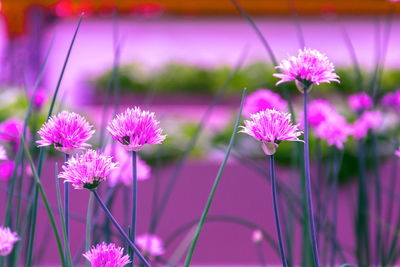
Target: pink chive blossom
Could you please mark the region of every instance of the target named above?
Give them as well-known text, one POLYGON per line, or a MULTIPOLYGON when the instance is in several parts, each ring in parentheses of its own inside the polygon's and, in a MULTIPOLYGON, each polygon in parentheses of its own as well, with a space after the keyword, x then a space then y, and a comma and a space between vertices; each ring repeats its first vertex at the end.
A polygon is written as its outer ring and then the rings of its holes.
POLYGON ((138 246, 143 252, 152 256, 158 256, 162 255, 166 252, 165 251, 162 240, 157 236, 155 235, 148 234, 144 234, 139 236, 136 238, 136 243, 138 246))
POLYGON ((399 146, 398 150, 395 151, 395 155, 400 158, 400 146, 399 146))
MULTIPOLYGON (((108 179, 109 185, 113 187, 118 184, 122 184, 128 186, 132 183, 132 159, 130 154, 121 146, 109 144, 104 150, 104 154, 112 156, 119 164, 119 170, 111 173, 108 179)), ((151 170, 150 166, 145 163, 144 161, 137 157, 137 177, 139 181, 149 179, 151 174, 151 170)))
POLYGON ((8 160, 7 152, 6 151, 4 147, 5 146, 0 145, 0 160, 8 160))
POLYGON ((91 129, 94 127, 88 123, 83 117, 73 112, 63 111, 58 114, 49 118, 49 119, 38 132, 42 140, 35 141, 40 145, 37 146, 41 147, 53 145, 55 149, 65 153, 70 154, 77 149, 83 149, 91 146, 86 143, 93 135, 95 131, 91 129))
POLYGON ((59 178, 65 179, 65 182, 70 182, 75 189, 81 189, 85 188, 90 190, 94 189, 102 182, 108 178, 112 170, 116 168, 118 163, 114 163, 111 156, 107 156, 102 154, 98 151, 92 150, 87 150, 85 153, 76 155, 71 157, 66 164, 63 165, 63 172, 59 173, 59 178))
POLYGON ((162 134, 162 130, 159 126, 159 122, 157 121, 153 112, 143 111, 138 107, 129 108, 124 112, 117 115, 109 124, 107 129, 112 137, 123 145, 127 151, 138 151, 142 149, 145 144, 153 145, 154 144, 161 144, 165 140, 166 136, 162 134))
POLYGON ((35 96, 33 100, 33 106, 37 109, 41 109, 46 102, 47 100, 47 95, 46 91, 42 89, 38 89, 36 92, 35 96))
POLYGON ((377 111, 365 111, 358 120, 353 123, 352 128, 352 134, 356 140, 364 138, 367 135, 369 130, 378 130, 381 126, 383 122, 383 116, 381 112, 377 111))
MULTIPOLYGON (((0 141, 3 141, 11 143, 13 147, 14 151, 17 151, 20 141, 20 137, 23 130, 24 124, 23 122, 17 119, 13 118, 12 118, 0 123, 0 141)), ((29 138, 28 134, 25 138, 25 139, 29 139, 29 138)), ((27 134, 29 133, 28 129, 27 131, 26 130, 27 134)))
POLYGON ((123 267, 130 263, 129 256, 123 254, 124 249, 115 245, 114 243, 107 244, 104 242, 92 247, 91 250, 82 255, 91 263, 91 267, 123 267))
POLYGON ((263 234, 261 230, 257 229, 253 231, 252 236, 252 241, 255 243, 261 243, 264 237, 263 238, 263 234))
POLYGON ((333 63, 331 63, 326 55, 314 49, 308 48, 304 48, 303 50, 299 50, 297 57, 292 55, 288 60, 283 60, 275 69, 280 69, 282 73, 276 73, 272 75, 280 79, 276 84, 277 85, 286 82, 295 81, 301 91, 303 87, 309 87, 313 84, 328 83, 332 81, 339 82, 339 76, 335 73, 335 69, 333 63))
MULTIPOLYGON (((321 99, 317 99, 312 101, 308 104, 308 121, 310 126, 315 127, 327 120, 331 115, 336 113, 335 109, 334 108, 328 101, 321 99)), ((301 115, 299 119, 301 123, 302 124, 303 124, 302 120, 304 119, 301 115)))
POLYGON ((320 138, 325 140, 331 146, 335 146, 339 149, 343 149, 343 145, 347 140, 348 136, 352 133, 351 127, 342 116, 336 113, 332 113, 331 117, 320 124, 316 127, 315 131, 315 135, 320 138))
POLYGON ((384 108, 387 108, 392 109, 398 111, 400 111, 400 89, 398 89, 394 92, 387 93, 384 97, 383 96, 382 103, 384 108))
POLYGON ((287 111, 287 103, 282 99, 280 95, 269 90, 265 89, 259 89, 253 93, 248 96, 245 101, 243 109, 243 113, 247 115, 253 114, 266 109, 275 109, 281 111, 287 111))
POLYGON ((0 181, 2 180, 6 181, 6 180, 10 179, 13 173, 14 165, 14 161, 9 160, 7 161, 0 162, 0 181))
POLYGON ((8 227, 4 227, 0 226, 0 256, 6 256, 10 254, 13 248, 15 242, 19 241, 19 237, 18 237, 17 233, 11 231, 8 227))
POLYGON ((351 109, 356 112, 359 111, 366 110, 372 107, 373 105, 373 103, 371 98, 367 93, 363 92, 362 93, 354 94, 348 97, 348 103, 351 109))
POLYGON ((245 126, 242 126, 242 130, 240 131, 249 135, 262 142, 262 147, 264 152, 268 155, 273 155, 276 151, 277 146, 278 148, 278 142, 283 141, 302 141, 298 138, 303 132, 299 130, 299 125, 293 125, 291 122, 291 116, 289 113, 277 111, 272 109, 267 109, 254 114, 250 116, 251 120, 245 120, 244 122, 245 126))

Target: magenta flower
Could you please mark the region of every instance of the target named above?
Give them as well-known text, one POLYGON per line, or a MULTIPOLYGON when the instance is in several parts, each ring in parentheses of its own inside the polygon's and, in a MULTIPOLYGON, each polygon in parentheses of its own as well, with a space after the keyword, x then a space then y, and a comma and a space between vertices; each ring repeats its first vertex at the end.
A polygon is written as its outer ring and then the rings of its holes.
POLYGON ((400 158, 400 146, 399 146, 398 150, 395 151, 395 155, 400 158))
POLYGON ((79 155, 72 156, 63 166, 63 172, 59 173, 59 178, 65 179, 65 182, 70 182, 75 189, 81 189, 85 188, 90 190, 95 189, 98 185, 109 177, 111 171, 115 169, 118 163, 114 163, 111 156, 106 156, 97 151, 93 150, 88 150, 84 153, 79 155))
MULTIPOLYGON (((19 143, 20 143, 20 136, 23 130, 23 127, 24 123, 14 118, 12 118, 0 123, 0 141, 3 141, 11 143, 13 147, 14 151, 17 151, 19 143)), ((29 136, 27 136, 26 139, 29 139, 29 136)), ((26 132, 29 133, 29 131, 26 132)))
POLYGON ((280 79, 276 84, 278 85, 285 82, 295 81, 300 91, 305 87, 311 87, 312 84, 329 83, 332 81, 339 82, 339 77, 335 72, 334 66, 325 55, 314 49, 304 48, 303 50, 299 50, 297 57, 293 56, 286 60, 283 60, 280 65, 275 68, 280 69, 283 73, 275 73, 274 76, 280 79))
POLYGON ((161 144, 165 140, 166 136, 162 134, 162 130, 159 126, 159 122, 155 118, 155 114, 148 111, 142 111, 139 107, 135 107, 132 109, 128 108, 125 112, 118 114, 109 124, 107 129, 114 140, 119 142, 129 151, 138 151, 142 149, 145 144, 161 144))
POLYGON ((373 103, 371 98, 367 93, 363 92, 361 93, 354 94, 348 97, 348 103, 352 110, 356 112, 359 111, 366 110, 372 107, 373 105, 373 103))
POLYGON ((136 242, 138 246, 143 252, 152 256, 158 256, 162 255, 166 252, 165 251, 162 240, 157 236, 155 235, 148 234, 145 234, 141 235, 136 238, 136 242))
MULTIPOLYGON (((128 152, 121 146, 112 146, 110 143, 105 149, 104 154, 107 155, 113 156, 115 161, 119 162, 119 171, 115 171, 111 173, 108 179, 109 184, 112 188, 118 184, 122 184, 127 186, 132 184, 132 161, 130 156, 128 152)), ((140 181, 149 179, 151 174, 151 170, 150 166, 145 163, 144 161, 137 157, 137 179, 140 181)))
MULTIPOLYGON (((334 108, 328 101, 321 99, 317 99, 312 101, 308 104, 308 121, 310 126, 316 127, 320 124, 327 120, 332 114, 336 113, 335 109, 334 108)), ((301 115, 299 119, 301 124, 302 126, 303 124, 303 118, 301 115)))
POLYGON ((400 89, 398 89, 394 92, 387 93, 384 97, 383 96, 382 103, 385 108, 389 108, 394 110, 396 111, 400 111, 400 89))
POLYGON ((247 115, 253 114, 266 109, 273 109, 281 111, 287 111, 287 103, 280 96, 280 95, 269 90, 265 89, 259 89, 253 93, 248 96, 245 101, 243 109, 243 113, 247 115))
POLYGON ((382 124, 383 120, 383 116, 381 112, 377 111, 365 111, 358 120, 353 123, 352 128, 352 134, 354 138, 359 139, 363 138, 367 135, 369 130, 378 130, 382 124))
POLYGON ((9 160, 9 161, 0 162, 0 180, 8 180, 12 175, 14 167, 14 161, 9 160))
POLYGON ((112 243, 108 244, 104 242, 93 246, 91 250, 82 255, 91 263, 91 267, 124 267, 125 265, 130 263, 129 256, 123 254, 123 248, 119 247, 112 243))
POLYGON ((263 235, 262 231, 258 229, 257 229, 253 231, 252 234, 252 241, 255 243, 261 243, 264 238, 263 235))
POLYGON ((36 92, 35 96, 33 100, 33 106, 37 109, 41 109, 46 102, 47 100, 47 95, 46 91, 42 89, 38 89, 36 92))
POLYGON ((53 145, 55 149, 70 155, 74 150, 90 147, 90 145, 86 143, 93 135, 95 131, 91 129, 94 127, 88 123, 83 117, 73 112, 63 111, 58 114, 49 118, 49 119, 41 128, 38 133, 42 139, 37 141, 39 148, 40 147, 53 145))
POLYGON ((8 160, 7 152, 6 151, 4 147, 5 146, 0 145, 0 160, 8 160))
POLYGON ((268 155, 273 155, 276 151, 277 146, 280 141, 302 141, 297 137, 304 133, 298 129, 299 125, 293 125, 291 122, 291 116, 289 113, 277 111, 272 109, 266 109, 250 116, 251 120, 245 120, 244 122, 245 126, 242 126, 242 130, 240 131, 249 135, 262 142, 262 147, 264 152, 268 155))
POLYGON ((336 113, 332 113, 330 118, 319 124, 317 128, 316 126, 315 135, 318 137, 325 140, 331 146, 335 146, 339 149, 343 149, 343 145, 346 141, 348 137, 352 132, 351 128, 346 121, 342 116, 336 113))
POLYGON ((15 242, 19 241, 19 239, 18 235, 14 232, 11 231, 8 227, 4 227, 0 226, 0 256, 6 256, 10 254, 13 248, 15 242))

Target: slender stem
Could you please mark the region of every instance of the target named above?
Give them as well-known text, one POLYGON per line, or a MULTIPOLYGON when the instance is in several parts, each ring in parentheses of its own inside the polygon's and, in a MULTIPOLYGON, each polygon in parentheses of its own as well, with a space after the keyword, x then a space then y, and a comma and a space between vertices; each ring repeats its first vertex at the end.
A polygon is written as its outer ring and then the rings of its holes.
POLYGON ((308 96, 308 91, 307 93, 308 88, 305 88, 304 91, 304 148, 304 168, 305 174, 306 192, 307 208, 309 221, 310 235, 312 245, 314 264, 317 267, 321 266, 319 263, 318 248, 316 236, 314 218, 313 212, 312 195, 311 183, 310 172, 309 152, 308 131, 308 118, 307 114, 308 96))
POLYGON ((278 237, 280 254, 283 266, 287 267, 287 262, 284 249, 284 245, 282 235, 280 224, 279 215, 279 211, 277 195, 276 184, 275 172, 274 161, 274 157, 272 154, 270 157, 270 171, 271 185, 273 202, 275 219, 277 233, 278 237))
MULTIPOLYGON (((92 222, 93 204, 93 195, 90 195, 88 203, 87 213, 86 224, 86 236, 85 247, 85 251, 87 251, 90 249, 91 241, 91 232, 92 222)), ((86 267, 90 267, 90 266, 89 262, 86 262, 86 267)))
MULTIPOLYGON (((132 152, 132 168, 133 172, 132 191, 132 211, 131 230, 130 237, 133 243, 134 241, 135 243, 136 225, 137 203, 137 152, 133 151, 132 152)), ((130 255, 131 259, 131 266, 133 266, 134 259, 134 255, 132 250, 130 255)))
POLYGON ((333 207, 332 232, 331 253, 330 266, 333 267, 335 266, 336 255, 337 249, 336 243, 337 235, 337 228, 338 206, 338 199, 337 194, 339 173, 341 165, 342 159, 343 154, 337 149, 334 147, 332 152, 333 156, 333 163, 332 174, 333 172, 332 181, 332 199, 333 207))
MULTIPOLYGON (((64 185, 64 216, 66 231, 66 238, 69 244, 69 182, 65 182, 64 185)), ((69 158, 69 154, 65 154, 65 161, 67 165, 67 163, 69 158)), ((67 247, 67 244, 66 245, 67 247)))
POLYGON ((256 250, 258 259, 261 266, 267 266, 266 263, 266 262, 263 252, 264 252, 262 248, 261 242, 258 242, 254 245, 256 246, 256 250))
POLYGON ((106 206, 100 198, 96 190, 91 190, 94 195, 94 196, 99 203, 102 208, 107 216, 112 222, 122 236, 128 244, 133 250, 144 264, 146 266, 150 267, 150 265, 135 245, 130 239, 128 235, 126 233, 118 223, 106 206))

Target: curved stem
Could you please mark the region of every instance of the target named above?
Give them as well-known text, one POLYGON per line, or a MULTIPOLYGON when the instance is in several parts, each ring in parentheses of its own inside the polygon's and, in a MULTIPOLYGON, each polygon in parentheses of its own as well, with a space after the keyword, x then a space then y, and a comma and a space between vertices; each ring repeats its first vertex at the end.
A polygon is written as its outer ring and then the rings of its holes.
POLYGON ((312 191, 311 186, 310 169, 309 154, 308 131, 308 118, 307 114, 308 96, 308 91, 307 93, 308 88, 305 88, 304 91, 304 146, 304 164, 306 193, 307 209, 309 222, 310 234, 311 241, 312 245, 314 265, 318 267, 320 266, 319 261, 318 248, 316 236, 314 219, 312 199, 312 191))
POLYGON ((145 266, 150 267, 150 265, 135 245, 130 239, 129 237, 118 223, 111 213, 100 198, 96 190, 91 190, 91 191, 94 195, 96 199, 97 200, 107 216, 112 222, 122 236, 131 248, 138 256, 145 266))
MULTIPOLYGON (((132 151, 132 167, 133 171, 132 192, 132 209, 131 230, 130 237, 133 243, 134 241, 135 243, 136 226, 136 222, 137 204, 137 153, 134 151, 132 151)), ((134 255, 132 250, 130 254, 131 262, 131 266, 133 266, 134 259, 134 255)))
POLYGON ((274 165, 274 157, 272 154, 270 157, 270 171, 271 185, 273 202, 275 219, 277 233, 278 237, 280 254, 283 266, 287 267, 287 261, 285 255, 284 247, 281 229, 280 225, 279 214, 278 202, 276 188, 275 168, 274 165))

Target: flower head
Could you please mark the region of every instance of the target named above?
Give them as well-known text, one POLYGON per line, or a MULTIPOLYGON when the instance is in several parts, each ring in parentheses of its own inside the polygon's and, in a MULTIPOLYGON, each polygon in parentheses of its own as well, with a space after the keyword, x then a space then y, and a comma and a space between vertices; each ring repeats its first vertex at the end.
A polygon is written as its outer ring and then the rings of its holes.
POLYGON ((399 146, 398 150, 395 151, 395 155, 400 158, 400 146, 399 146))
POLYGON ((364 138, 367 134, 369 130, 378 130, 382 124, 383 120, 383 116, 381 112, 377 111, 365 111, 357 121, 353 123, 352 128, 352 134, 354 138, 359 139, 364 138))
POLYGON ((167 136, 162 135, 162 130, 159 126, 159 122, 155 118, 155 114, 148 111, 142 111, 139 107, 135 107, 132 109, 128 108, 125 112, 118 114, 109 124, 107 128, 113 139, 119 142, 129 151, 138 151, 142 149, 145 144, 161 144, 167 136))
POLYGON ((257 229, 253 231, 252 234, 252 241, 255 243, 261 243, 264 237, 262 231, 258 229, 257 229))
MULTIPOLYGON (((320 124, 327 120, 332 114, 336 113, 335 109, 334 108, 328 101, 321 99, 317 99, 312 101, 308 104, 308 121, 310 126, 316 127, 320 124)), ((300 121, 301 121, 303 117, 301 116, 299 117, 300 121)))
POLYGON ((45 91, 46 90, 40 89, 39 88, 36 92, 35 96, 33 100, 33 104, 35 108, 40 109, 46 103, 47 99, 47 95, 45 91))
POLYGON ((97 151, 93 150, 88 150, 84 153, 79 155, 72 156, 64 166, 63 164, 63 172, 59 173, 59 178, 65 179, 65 182, 70 182, 75 189, 94 189, 102 182, 108 178, 112 170, 116 168, 117 164, 113 162, 111 156, 106 156, 97 151))
MULTIPOLYGON (((113 146, 110 143, 105 149, 104 154, 113 156, 113 157, 119 164, 119 171, 115 171, 111 173, 108 179, 109 185, 113 187, 121 183, 127 186, 132 183, 132 164, 131 155, 121 146, 115 145, 117 146, 113 146)), ((137 178, 140 182, 140 180, 146 180, 150 178, 151 170, 150 166, 145 163, 144 161, 137 157, 137 178)))
POLYGON ((123 254, 123 248, 119 247, 112 243, 108 244, 104 242, 93 246, 91 250, 82 255, 90 262, 92 267, 124 267, 125 265, 130 263, 129 256, 123 254))
POLYGON ((286 82, 295 81, 301 91, 306 87, 310 89, 312 84, 329 83, 332 81, 339 82, 339 77, 335 72, 334 65, 329 60, 326 55, 314 49, 304 48, 303 50, 299 50, 297 57, 293 56, 286 60, 283 60, 280 65, 275 68, 282 70, 282 73, 275 73, 274 76, 280 79, 276 84, 280 84, 286 82))
POLYGON ((242 126, 241 132, 248 134, 263 143, 263 148, 264 152, 268 155, 273 155, 275 152, 279 141, 301 141, 298 137, 303 133, 298 129, 299 125, 293 125, 291 122, 291 116, 289 113, 277 111, 272 109, 266 109, 250 116, 251 120, 244 120, 245 127, 242 126))
POLYGON ((8 180, 12 176, 14 168, 14 161, 10 160, 8 160, 6 161, 0 162, 0 181, 3 180, 8 180))
POLYGON ((363 92, 362 93, 354 94, 350 96, 349 95, 348 102, 349 105, 353 111, 360 111, 368 109, 372 107, 373 103, 371 98, 367 93, 363 92))
POLYGON ((62 112, 54 116, 50 117, 48 121, 44 124, 38 132, 41 138, 42 139, 35 142, 39 144, 39 147, 54 145, 54 148, 58 150, 68 154, 72 153, 75 149, 81 149, 91 146, 85 142, 87 141, 93 136, 94 132, 93 127, 81 116, 75 113, 66 111, 62 111, 62 112))
POLYGON ((255 92, 251 94, 246 98, 243 109, 243 113, 249 115, 267 109, 275 109, 281 111, 287 111, 287 104, 280 96, 280 95, 269 90, 265 89, 260 89, 255 92))
POLYGON ((387 93, 384 97, 383 96, 382 103, 385 108, 389 108, 394 110, 396 111, 400 111, 400 89, 398 89, 394 92, 387 93))
MULTIPOLYGON (((17 119, 13 118, 12 118, 0 123, 0 140, 3 141, 8 142, 12 144, 15 151, 17 151, 19 143, 20 143, 20 136, 23 130, 24 124, 23 122, 17 119)), ((26 135, 26 139, 30 138, 26 135)), ((27 134, 29 133, 27 130, 27 134)))
POLYGON ((0 145, 0 160, 8 160, 7 154, 5 149, 4 146, 0 145))
POLYGON ((343 145, 346 141, 348 137, 351 133, 351 128, 346 121, 342 116, 336 113, 332 113, 332 116, 328 119, 324 121, 316 127, 315 134, 318 137, 323 139, 327 141, 328 145, 335 146, 339 149, 343 149, 343 145))
POLYGON ((7 227, 1 227, 0 225, 0 256, 6 256, 10 254, 13 248, 15 242, 19 241, 19 239, 18 235, 14 232, 13 232, 7 227))
POLYGON ((142 235, 141 235, 136 238, 136 242, 139 248, 146 253, 152 256, 159 256, 164 254, 165 252, 162 241, 158 236, 149 234, 144 234, 142 235))

